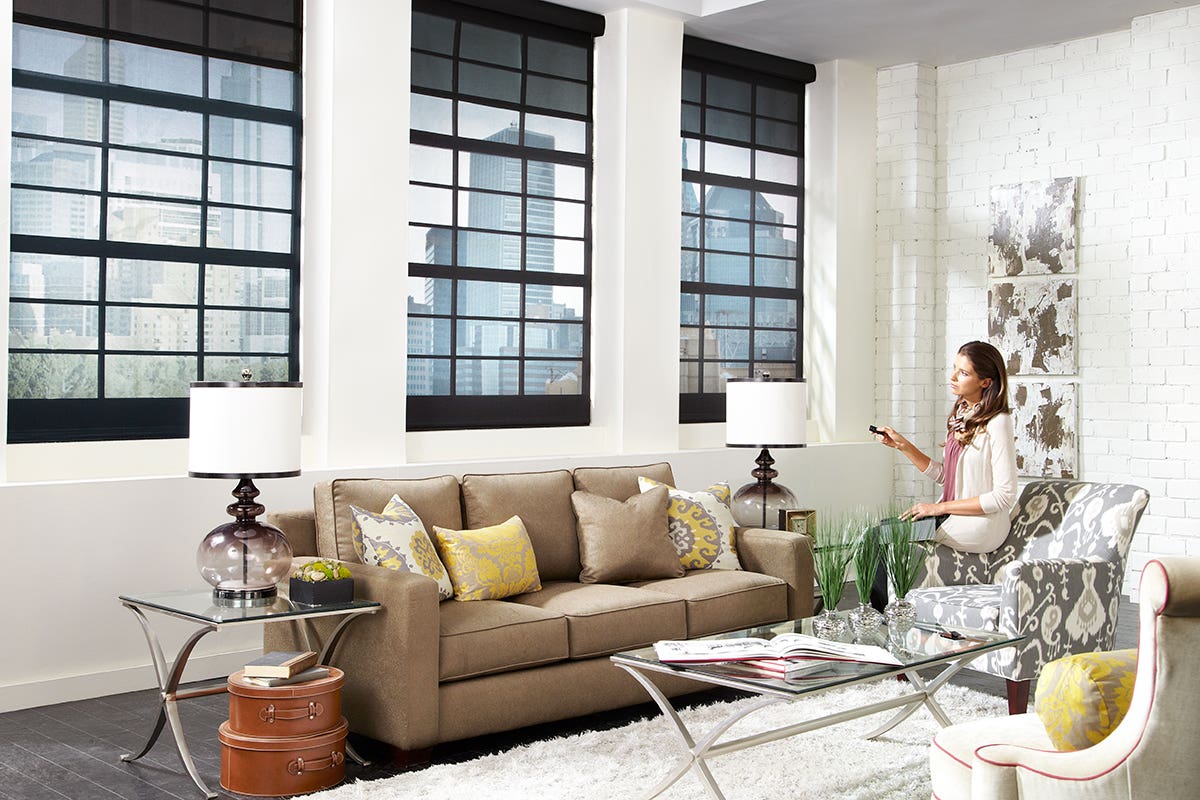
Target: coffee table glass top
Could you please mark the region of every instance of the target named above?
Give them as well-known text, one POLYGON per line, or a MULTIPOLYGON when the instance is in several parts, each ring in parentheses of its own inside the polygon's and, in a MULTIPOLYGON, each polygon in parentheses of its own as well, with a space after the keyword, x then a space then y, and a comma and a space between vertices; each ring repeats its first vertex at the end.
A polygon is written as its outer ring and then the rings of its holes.
MULTIPOLYGON (((701 680, 728 686, 741 687, 757 692, 800 695, 835 686, 945 663, 963 657, 1013 645, 1025 637, 963 628, 951 629, 934 624, 918 623, 903 632, 891 631, 883 625, 865 637, 855 635, 854 642, 884 647, 901 661, 901 666, 853 662, 813 661, 810 668, 786 678, 772 676, 752 667, 733 662, 691 663, 667 663, 659 660, 653 647, 618 653, 612 660, 661 672, 679 672, 701 680), (962 638, 948 638, 956 633, 962 638)), ((812 617, 778 624, 700 638, 705 639, 757 638, 770 639, 782 633, 799 633, 814 635, 812 617)))
POLYGON ((379 602, 364 600, 316 605, 294 603, 281 596, 244 605, 224 605, 214 600, 213 592, 209 589, 155 592, 119 596, 123 603, 207 624, 220 625, 249 622, 266 622, 289 617, 302 616, 340 615, 363 612, 381 607, 379 602))

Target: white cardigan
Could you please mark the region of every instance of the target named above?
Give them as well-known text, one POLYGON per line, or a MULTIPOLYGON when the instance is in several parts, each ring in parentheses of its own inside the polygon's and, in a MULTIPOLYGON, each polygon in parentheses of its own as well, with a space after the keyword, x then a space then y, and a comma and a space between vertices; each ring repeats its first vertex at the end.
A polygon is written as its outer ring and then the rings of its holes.
MULTIPOLYGON (((956 500, 978 497, 984 514, 980 516, 952 515, 939 527, 937 541, 956 550, 977 553, 992 552, 1006 540, 1010 525, 1010 512, 1017 500, 1017 472, 1012 415, 1000 414, 991 419, 959 456, 954 483, 956 500)), ((943 464, 933 459, 923 473, 940 485, 944 484, 945 476, 943 464)))

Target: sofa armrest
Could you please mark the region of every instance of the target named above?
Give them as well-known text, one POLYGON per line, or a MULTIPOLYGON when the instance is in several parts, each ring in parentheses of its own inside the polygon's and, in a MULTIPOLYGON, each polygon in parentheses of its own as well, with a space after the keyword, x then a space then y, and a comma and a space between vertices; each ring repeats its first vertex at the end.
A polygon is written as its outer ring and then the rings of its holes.
POLYGON ((292 548, 294 556, 318 556, 315 514, 311 508, 305 509, 267 512, 266 522, 280 529, 286 536, 292 548))
POLYGON ((745 527, 738 527, 734 533, 739 560, 744 569, 780 578, 788 584, 788 615, 790 619, 798 619, 814 615, 814 575, 811 540, 808 536, 784 531, 745 527))
MULTIPOLYGON (((352 731, 408 751, 431 747, 438 741, 439 603, 436 582, 424 576, 375 566, 344 562, 355 580, 355 598, 381 602, 382 610, 349 622, 329 660, 347 674, 341 700, 352 731)), ((271 650, 301 649, 302 643, 296 625, 307 624, 314 648, 319 650, 341 619, 337 616, 297 621, 282 621, 264 626, 264 649, 271 650)), ((296 558, 293 565, 312 559, 296 558)))

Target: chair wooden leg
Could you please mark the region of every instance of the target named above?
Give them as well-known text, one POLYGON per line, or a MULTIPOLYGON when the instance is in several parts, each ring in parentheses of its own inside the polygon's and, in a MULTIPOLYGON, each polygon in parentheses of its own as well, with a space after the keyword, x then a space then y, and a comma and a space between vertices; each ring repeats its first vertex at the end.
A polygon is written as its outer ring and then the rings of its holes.
POLYGON ((1010 715, 1027 713, 1032 680, 1006 680, 1008 711, 1010 715))

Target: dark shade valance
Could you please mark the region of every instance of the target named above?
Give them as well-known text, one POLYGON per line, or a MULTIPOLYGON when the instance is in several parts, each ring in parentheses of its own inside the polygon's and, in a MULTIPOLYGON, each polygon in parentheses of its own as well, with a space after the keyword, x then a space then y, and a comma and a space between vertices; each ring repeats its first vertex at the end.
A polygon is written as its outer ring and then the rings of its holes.
POLYGON ((605 28, 605 19, 602 15, 563 6, 541 0, 457 0, 413 0, 413 10, 446 14, 446 6, 459 5, 475 8, 582 33, 594 37, 603 35, 605 28))
POLYGON ((789 59, 686 35, 683 41, 683 54, 685 58, 696 58, 729 66, 736 69, 765 74, 786 80, 806 84, 815 81, 816 73, 814 64, 789 59))
POLYGON ((76 0, 14 0, 14 22, 39 26, 297 71, 301 67, 302 0, 101 0, 95 3, 76 0))

